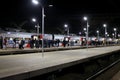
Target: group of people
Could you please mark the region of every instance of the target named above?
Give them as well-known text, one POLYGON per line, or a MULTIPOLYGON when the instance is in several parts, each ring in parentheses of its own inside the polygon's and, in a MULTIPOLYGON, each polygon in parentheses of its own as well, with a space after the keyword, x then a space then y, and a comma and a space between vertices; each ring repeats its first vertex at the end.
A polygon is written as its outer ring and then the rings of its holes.
MULTIPOLYGON (((27 44, 29 48, 41 48, 43 44, 44 49, 45 48, 55 47, 64 46, 62 47, 71 46, 78 45, 82 46, 86 46, 87 42, 88 41, 84 40, 78 41, 80 40, 76 41, 78 40, 75 41, 64 38, 63 40, 57 39, 44 39, 43 43, 42 44, 42 39, 31 38, 28 40, 26 40, 22 38, 16 39, 18 38, 14 38, 11 40, 12 42, 12 48, 14 48, 18 47, 20 49, 24 49, 24 48, 26 45, 27 44)), ((9 41, 8 38, 3 38, 1 35, 0 37, 0 49, 7 49, 8 46, 9 48, 10 41, 9 43, 10 39, 9 41)), ((104 45, 105 43, 101 41, 96 41, 98 40, 94 41, 89 41, 88 44, 89 45, 91 46, 104 45)), ((106 44, 113 44, 113 42, 108 42, 110 43, 106 42, 106 44)))
POLYGON ((48 48, 56 46, 57 47, 59 47, 60 40, 59 39, 53 40, 48 39, 44 39, 43 43, 42 45, 42 40, 40 39, 36 39, 30 38, 32 39, 29 39, 28 43, 31 49, 32 48, 38 48, 42 47, 43 44, 43 47, 48 47, 48 48))
MULTIPOLYGON (((8 46, 6 46, 10 43, 9 42, 7 38, 2 38, 4 37, 0 36, 0 49, 7 49, 8 46)), ((25 40, 23 38, 19 40, 18 45, 19 49, 24 49, 25 40)), ((12 41, 12 45, 13 44, 12 48, 16 48, 17 41, 15 37, 12 41)))
MULTIPOLYGON (((21 38, 18 40, 15 39, 17 38, 13 38, 12 41, 13 42, 12 45, 13 47, 11 48, 16 48, 16 44, 19 49, 24 49, 24 45, 26 44, 29 46, 27 47, 34 48, 41 48, 43 44, 44 49, 45 48, 55 47, 64 46, 62 47, 70 46, 70 44, 69 40, 63 39, 64 40, 56 39, 51 39, 53 40, 49 39, 44 39, 43 43, 42 45, 42 40, 41 39, 31 38, 30 39, 25 41, 23 38, 21 38)), ((4 40, 1 36, 0 41, 0 48, 2 49, 6 49, 8 47, 10 46, 7 46, 9 43, 7 38, 4 38, 4 40)))

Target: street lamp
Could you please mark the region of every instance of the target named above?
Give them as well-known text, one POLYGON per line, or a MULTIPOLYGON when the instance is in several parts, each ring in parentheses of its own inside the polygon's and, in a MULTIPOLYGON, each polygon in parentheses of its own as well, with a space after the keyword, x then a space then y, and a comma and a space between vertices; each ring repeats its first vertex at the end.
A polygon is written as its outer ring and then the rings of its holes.
POLYGON ((86 28, 83 28, 86 38, 87 37, 86 32, 87 34, 86 29, 86 28))
POLYGON ((107 34, 107 25, 105 24, 103 24, 103 26, 105 29, 105 44, 106 46, 107 34))
POLYGON ((31 21, 36 22, 36 19, 34 18, 31 19, 33 20, 31 21))
POLYGON ((67 30, 67 34, 69 37, 69 28, 67 24, 64 24, 64 26, 67 30))
POLYGON ((87 44, 86 45, 88 49, 88 33, 89 29, 88 31, 89 28, 88 19, 85 15, 85 17, 82 18, 87 22, 87 26, 86 30, 87 28, 86 36, 87 44))
MULTIPOLYGON (((45 18, 44 11, 44 7, 42 3, 40 4, 39 1, 37 0, 32 0, 32 3, 36 5, 38 5, 39 3, 41 6, 42 12, 42 57, 44 57, 44 53, 43 55, 44 49, 44 16, 45 18)), ((49 7, 53 7, 53 5, 49 5, 49 7)))
POLYGON ((33 2, 36 6, 37 5, 39 4, 38 0, 32 0, 32 4, 33 2))
MULTIPOLYGON (((42 9, 42 54, 44 51, 44 39, 43 41, 44 37, 44 7, 45 6, 41 5, 42 9)), ((33 2, 36 6, 37 4, 38 6, 39 2, 38 0, 32 0, 32 4, 33 2)), ((44 54, 41 55, 44 56, 44 54)))
POLYGON ((108 37, 111 35, 107 34, 107 38, 108 37))
POLYGON ((99 30, 97 30, 96 32, 97 34, 97 38, 99 42, 99 30))
POLYGON ((116 35, 116 33, 117 29, 115 27, 114 29, 115 35, 115 40, 116 38, 117 33, 116 35))
POLYGON ((114 33, 112 33, 113 38, 114 40, 114 33))
MULTIPOLYGON (((39 29, 40 27, 38 23, 37 25, 34 26, 37 28, 37 34, 39 37, 39 29)), ((33 20, 31 21, 36 22, 36 19, 34 18, 31 19, 33 20)))
POLYGON ((84 31, 86 31, 86 28, 83 28, 84 31))
POLYGON ((79 32, 79 35, 81 35, 81 32, 79 32))
POLYGON ((103 26, 105 29, 105 39, 107 35, 107 25, 105 24, 103 24, 103 26))

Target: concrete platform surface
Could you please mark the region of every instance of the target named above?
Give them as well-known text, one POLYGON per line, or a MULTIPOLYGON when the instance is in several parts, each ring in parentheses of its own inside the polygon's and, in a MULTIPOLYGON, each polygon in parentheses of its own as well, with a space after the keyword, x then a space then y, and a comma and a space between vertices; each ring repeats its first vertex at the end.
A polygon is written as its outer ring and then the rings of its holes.
POLYGON ((113 46, 109 47, 102 47, 96 48, 80 49, 74 50, 60 51, 48 52, 40 53, 26 54, 10 55, 0 56, 0 80, 4 79, 5 80, 20 80, 31 77, 36 76, 36 75, 45 73, 59 69, 70 66, 77 63, 79 60, 79 63, 84 61, 85 60, 86 60, 92 57, 96 57, 100 55, 106 54, 110 54, 108 53, 115 51, 120 50, 120 46, 113 46))

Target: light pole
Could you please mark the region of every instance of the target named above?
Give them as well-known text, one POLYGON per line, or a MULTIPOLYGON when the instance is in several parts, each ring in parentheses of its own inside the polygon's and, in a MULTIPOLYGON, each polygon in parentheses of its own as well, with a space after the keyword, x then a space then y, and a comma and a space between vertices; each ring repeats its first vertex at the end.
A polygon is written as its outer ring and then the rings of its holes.
MULTIPOLYGON (((45 18, 44 11, 44 6, 41 2, 42 15, 42 57, 44 57, 44 53, 43 55, 44 49, 44 16, 45 18)), ((32 0, 32 3, 36 5, 40 4, 38 0, 32 0)), ((53 7, 53 5, 49 5, 49 7, 53 7)))
POLYGON ((116 32, 117 30, 115 27, 114 30, 115 34, 114 32, 115 36, 114 34, 115 38, 116 40, 116 34, 117 36, 116 32))
POLYGON ((97 34, 97 38, 99 42, 99 30, 97 30, 96 32, 97 34))
MULTIPOLYGON (((42 4, 42 54, 44 51, 44 18, 45 17, 44 10, 44 6, 42 4)), ((53 5, 49 5, 49 7, 53 7, 53 5)), ((44 56, 44 54, 41 55, 44 56)))
POLYGON ((87 42, 86 45, 88 49, 88 38, 89 34, 88 36, 89 32, 88 34, 89 29, 88 31, 89 28, 88 19, 86 16, 82 18, 87 22, 87 26, 86 30, 87 28, 86 37, 87 42))
POLYGON ((105 44, 106 46, 107 36, 107 25, 105 24, 103 24, 103 26, 105 29, 105 44))
POLYGON ((113 32, 112 35, 114 40, 114 36, 115 36, 113 32))
POLYGON ((68 24, 64 24, 65 29, 67 29, 67 34, 69 37, 69 29, 68 24))
MULTIPOLYGON (((44 57, 44 53, 43 55, 44 49, 44 7, 45 6, 41 5, 42 9, 42 57, 44 57)), ((33 2, 36 6, 37 4, 38 6, 39 2, 38 0, 32 0, 32 4, 33 2)))
POLYGON ((86 38, 87 38, 87 36, 86 33, 87 35, 86 28, 83 28, 86 38))
MULTIPOLYGON (((40 27, 38 23, 37 25, 34 26, 37 28, 37 36, 39 36, 39 29, 40 27)), ((36 19, 34 18, 31 19, 33 20, 31 21, 36 22, 36 19)))
MULTIPOLYGON (((42 5, 42 54, 44 51, 44 7, 42 5)), ((44 54, 41 55, 44 56, 44 54)))

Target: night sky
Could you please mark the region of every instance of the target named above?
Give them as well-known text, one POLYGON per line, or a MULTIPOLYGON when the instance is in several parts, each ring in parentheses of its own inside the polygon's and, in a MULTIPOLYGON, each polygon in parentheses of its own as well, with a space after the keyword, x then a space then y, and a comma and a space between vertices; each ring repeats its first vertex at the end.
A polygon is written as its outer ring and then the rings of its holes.
MULTIPOLYGON (((112 34, 114 26, 115 27, 118 29, 118 33, 120 30, 120 10, 119 8, 120 6, 118 1, 113 0, 42 0, 42 2, 44 1, 45 11, 45 16, 46 14, 45 21, 45 33, 61 33, 61 30, 64 30, 64 24, 68 24, 68 25, 70 28, 70 33, 73 33, 78 34, 79 32, 83 32, 83 28, 84 28, 86 23, 83 20, 83 16, 86 15, 88 16, 89 20, 90 29, 89 33, 91 36, 95 36, 95 34, 96 30, 100 30, 101 36, 104 34, 104 29, 102 25, 105 23, 108 25, 108 33, 112 34), (48 7, 48 4, 53 4, 53 7, 48 7)), ((38 21, 41 27, 41 7, 32 4, 31 0, 0 0, 0 26, 1 28, 8 27, 20 27, 29 30, 35 30, 34 25, 37 23, 33 23, 31 20, 31 18, 35 17, 38 21)))

